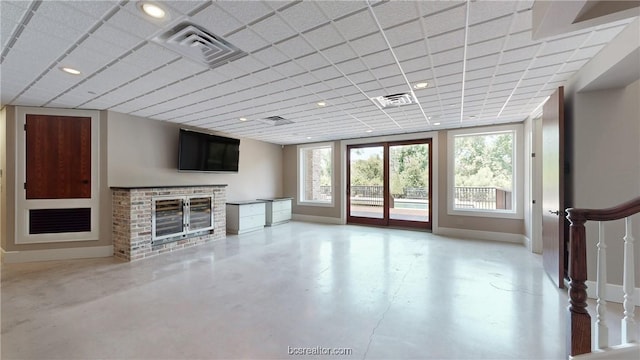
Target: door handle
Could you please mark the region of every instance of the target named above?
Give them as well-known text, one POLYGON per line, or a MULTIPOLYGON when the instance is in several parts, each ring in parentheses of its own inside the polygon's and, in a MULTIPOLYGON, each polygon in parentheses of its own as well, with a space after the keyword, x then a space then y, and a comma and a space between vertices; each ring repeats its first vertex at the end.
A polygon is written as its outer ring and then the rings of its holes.
POLYGON ((549 213, 557 215, 560 215, 560 211, 558 210, 554 211, 550 210, 548 210, 549 213))

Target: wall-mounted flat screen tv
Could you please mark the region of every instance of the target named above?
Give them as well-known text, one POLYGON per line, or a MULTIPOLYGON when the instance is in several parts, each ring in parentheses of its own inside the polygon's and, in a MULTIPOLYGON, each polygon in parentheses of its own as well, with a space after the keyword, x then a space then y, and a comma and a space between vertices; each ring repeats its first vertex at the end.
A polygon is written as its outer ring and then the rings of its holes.
POLYGON ((224 172, 238 172, 239 158, 239 150, 240 140, 193 131, 180 128, 179 139, 178 171, 201 171, 224 172))

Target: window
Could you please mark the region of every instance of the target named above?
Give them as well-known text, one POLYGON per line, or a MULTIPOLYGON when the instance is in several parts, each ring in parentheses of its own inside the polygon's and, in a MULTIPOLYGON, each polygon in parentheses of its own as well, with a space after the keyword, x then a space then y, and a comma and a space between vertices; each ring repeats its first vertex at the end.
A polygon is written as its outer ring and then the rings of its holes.
POLYGON ((303 145, 298 148, 299 171, 298 192, 299 192, 298 203, 305 205, 332 206, 333 202, 333 145, 329 143, 323 144, 303 145))
POLYGON ((449 132, 448 141, 449 165, 449 196, 448 213, 456 215, 483 216, 515 218, 522 218, 522 147, 522 130, 520 125, 510 125, 478 129, 467 129, 449 132))

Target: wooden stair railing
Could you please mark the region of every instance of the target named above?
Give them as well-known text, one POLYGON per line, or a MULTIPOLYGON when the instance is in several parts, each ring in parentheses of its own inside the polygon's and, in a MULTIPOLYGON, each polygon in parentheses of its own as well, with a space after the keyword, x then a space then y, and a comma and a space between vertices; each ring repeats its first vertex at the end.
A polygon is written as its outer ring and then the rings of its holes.
MULTIPOLYGON (((601 222, 625 219, 626 234, 624 238, 624 271, 623 276, 624 306, 624 317, 622 321, 622 342, 629 343, 637 341, 637 336, 635 332, 633 295, 635 286, 634 271, 634 239, 631 232, 631 216, 640 212, 640 197, 614 207, 603 209, 586 209, 570 208, 566 210, 570 226, 569 263, 569 290, 570 304, 568 310, 567 349, 569 357, 592 352, 591 343, 591 318, 587 310, 587 287, 585 283, 587 279, 586 234, 584 225, 586 221, 597 221, 601 222)), ((607 348, 607 330, 604 324, 604 307, 605 301, 603 293, 606 282, 606 247, 603 234, 602 225, 600 223, 600 238, 598 243, 597 308, 598 318, 596 324, 597 348, 607 348)))

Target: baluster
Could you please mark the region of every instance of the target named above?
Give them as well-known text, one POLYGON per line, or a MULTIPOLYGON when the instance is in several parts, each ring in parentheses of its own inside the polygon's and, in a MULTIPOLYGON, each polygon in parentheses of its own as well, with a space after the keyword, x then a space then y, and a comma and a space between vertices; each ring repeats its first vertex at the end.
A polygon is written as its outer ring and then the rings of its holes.
POLYGON ((604 232, 604 225, 602 222, 598 222, 599 228, 599 240, 597 246, 597 267, 596 300, 597 298, 596 309, 597 317, 595 327, 595 337, 598 350, 608 347, 608 329, 605 318, 606 312, 606 285, 607 281, 606 264, 606 247, 604 232))
POLYGON ((634 268, 634 239, 632 233, 632 222, 631 217, 626 217, 625 222, 624 251, 624 263, 623 282, 624 300, 623 304, 624 312, 624 317, 621 322, 622 332, 621 337, 623 342, 629 343, 637 340, 637 336, 635 328, 634 311, 634 301, 633 299, 635 283, 634 268))
POLYGON ((585 223, 586 219, 582 216, 574 216, 569 208, 569 219, 571 223, 570 227, 569 274, 570 279, 569 286, 569 312, 567 336, 568 343, 567 349, 570 356, 574 356, 591 352, 591 318, 587 310, 587 287, 585 283, 587 276, 585 223))

